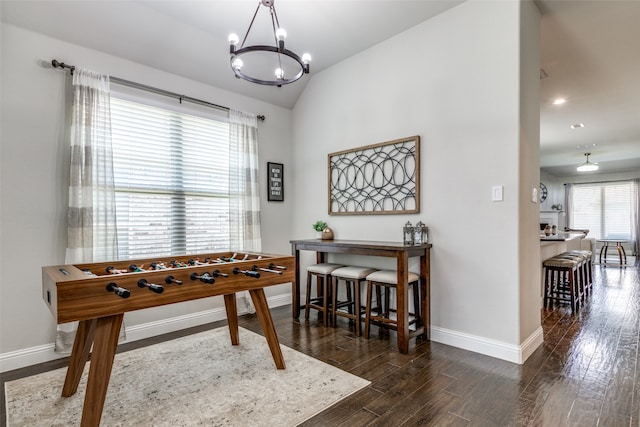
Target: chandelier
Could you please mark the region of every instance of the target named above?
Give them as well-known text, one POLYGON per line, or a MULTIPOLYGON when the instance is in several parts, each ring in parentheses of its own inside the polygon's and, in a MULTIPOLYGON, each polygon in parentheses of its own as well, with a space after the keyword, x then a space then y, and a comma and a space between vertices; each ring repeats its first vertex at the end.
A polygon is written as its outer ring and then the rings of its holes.
POLYGON ((577 171, 581 172, 594 171, 599 169, 599 167, 597 163, 593 163, 589 162, 589 157, 591 153, 585 153, 586 159, 586 163, 582 164, 577 167, 577 171))
POLYGON ((305 74, 309 74, 311 57, 307 52, 300 56, 285 47, 286 31, 280 26, 274 4, 274 0, 261 0, 258 5, 240 46, 236 48, 240 40, 236 34, 229 35, 231 67, 237 78, 241 78, 251 82, 264 85, 280 86, 298 81, 305 74), (248 37, 261 6, 268 8, 271 16, 271 24, 273 31, 273 39, 274 45, 260 44, 245 46, 248 37))

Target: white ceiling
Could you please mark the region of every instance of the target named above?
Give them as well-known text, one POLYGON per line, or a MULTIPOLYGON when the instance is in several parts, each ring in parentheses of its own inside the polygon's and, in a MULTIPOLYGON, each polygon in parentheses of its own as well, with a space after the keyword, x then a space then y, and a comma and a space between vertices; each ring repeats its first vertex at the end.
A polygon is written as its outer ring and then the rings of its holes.
MULTIPOLYGON (((585 144, 592 155, 590 160, 600 163, 600 173, 627 170, 640 170, 640 24, 640 1, 621 1, 535 0, 543 13, 541 32, 541 67, 549 76, 541 80, 541 166, 543 171, 560 176, 575 174, 575 165, 584 162, 585 144), (551 105, 551 100, 561 96, 569 101, 561 106, 551 105), (569 125, 583 122, 585 127, 574 131, 569 125)), ((234 77, 229 65, 227 35, 233 31, 243 37, 258 4, 258 0, 152 0, 148 1, 114 0, 2 0, 0 14, 3 21, 51 36, 288 108, 292 108, 310 76, 280 88, 253 84, 234 77)), ((298 53, 308 52, 312 54, 311 75, 459 4, 464 0, 275 0, 280 24, 288 30, 287 47, 298 53)), ((262 7, 256 19, 256 25, 267 24, 269 17, 262 7)), ((261 27, 255 26, 251 34, 261 34, 261 27)))
POLYGON ((597 174, 624 171, 640 171, 640 1, 562 1, 546 0, 537 2, 543 13, 541 24, 541 67, 548 76, 541 80, 541 142, 540 161, 542 170, 557 176, 576 175, 575 166, 585 161, 585 152, 591 152, 590 161, 599 163, 600 171, 585 174, 597 174), (553 100, 560 97, 567 98, 567 104, 552 105, 553 100), (584 128, 572 129, 569 125, 584 123, 584 128))

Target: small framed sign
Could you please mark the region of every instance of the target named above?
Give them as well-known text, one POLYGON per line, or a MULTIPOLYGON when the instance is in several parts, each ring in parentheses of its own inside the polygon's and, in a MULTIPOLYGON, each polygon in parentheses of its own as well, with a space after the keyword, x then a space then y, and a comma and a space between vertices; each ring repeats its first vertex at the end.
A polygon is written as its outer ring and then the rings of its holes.
POLYGON ((268 178, 268 201, 284 201, 284 192, 283 169, 283 164, 277 163, 267 162, 268 178))

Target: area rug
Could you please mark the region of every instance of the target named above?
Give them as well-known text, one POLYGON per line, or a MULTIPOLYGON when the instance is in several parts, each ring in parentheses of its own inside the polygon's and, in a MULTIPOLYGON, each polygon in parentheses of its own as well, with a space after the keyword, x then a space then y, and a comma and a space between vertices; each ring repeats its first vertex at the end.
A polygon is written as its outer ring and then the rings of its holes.
MULTIPOLYGON (((240 327, 240 345, 231 345, 227 326, 116 355, 100 426, 295 426, 369 384, 365 380, 282 345, 286 370, 277 370, 264 337, 240 327)), ((5 383, 7 426, 79 426, 81 417, 89 365, 87 364, 77 393, 67 399, 60 396, 66 372, 65 368, 5 383)))

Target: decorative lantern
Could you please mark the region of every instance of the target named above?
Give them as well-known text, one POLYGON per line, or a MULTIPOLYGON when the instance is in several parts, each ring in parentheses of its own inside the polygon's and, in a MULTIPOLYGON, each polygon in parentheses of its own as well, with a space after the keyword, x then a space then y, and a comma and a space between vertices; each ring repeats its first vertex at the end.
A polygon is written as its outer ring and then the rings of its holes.
POLYGON ((403 228, 403 243, 406 245, 413 245, 414 241, 414 228, 411 223, 407 221, 403 228))
POLYGON ((418 246, 422 244, 422 228, 423 224, 420 220, 415 226, 413 230, 414 237, 413 242, 414 245, 418 246))

